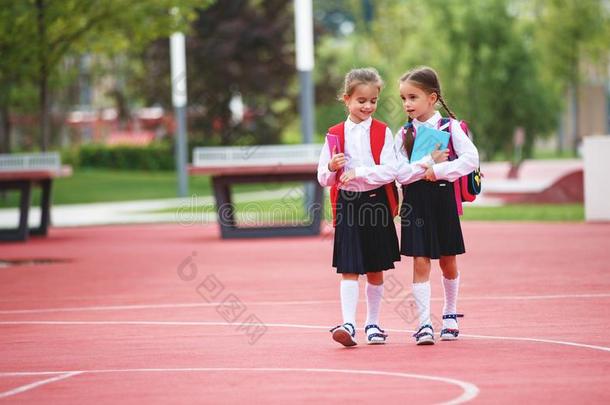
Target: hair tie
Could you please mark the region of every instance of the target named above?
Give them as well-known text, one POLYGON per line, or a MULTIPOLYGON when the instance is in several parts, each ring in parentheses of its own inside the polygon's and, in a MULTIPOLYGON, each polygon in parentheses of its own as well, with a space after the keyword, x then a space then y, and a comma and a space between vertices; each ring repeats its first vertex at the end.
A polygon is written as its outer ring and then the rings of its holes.
POLYGON ((406 129, 412 128, 413 127, 413 123, 411 122, 409 122, 405 124, 404 127, 406 129))

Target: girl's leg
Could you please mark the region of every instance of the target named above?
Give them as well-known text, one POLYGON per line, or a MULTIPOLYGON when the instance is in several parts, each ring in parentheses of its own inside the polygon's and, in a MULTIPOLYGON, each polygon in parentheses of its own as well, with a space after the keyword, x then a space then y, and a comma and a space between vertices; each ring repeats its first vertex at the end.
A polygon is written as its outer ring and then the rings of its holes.
POLYGON ((365 325, 375 325, 379 324, 379 315, 381 303, 383 296, 384 287, 383 284, 383 272, 373 272, 367 274, 366 296, 367 302, 367 319, 365 325))
POLYGON ((355 327, 356 323, 355 319, 358 299, 359 295, 358 274, 342 274, 342 279, 340 288, 341 304, 342 309, 343 323, 350 323, 355 327))
MULTIPOLYGON (((442 277, 442 281, 444 289, 444 300, 443 315, 452 314, 457 314, 457 302, 459 287, 459 273, 457 267, 457 263, 456 256, 442 256, 440 259, 440 266, 443 274, 442 277)), ((458 325, 456 319, 445 319, 443 322, 443 328, 453 329, 457 329, 458 325)))
POLYGON ((457 267, 457 263, 456 256, 441 256, 440 261, 440 265, 444 278, 452 280, 458 278, 459 275, 457 267))
POLYGON ((431 325, 430 314, 430 300, 431 294, 429 278, 430 276, 431 265, 430 258, 424 257, 414 257, 413 266, 414 270, 413 273, 413 295, 415 299, 419 314, 419 325, 420 327, 427 324, 431 325))

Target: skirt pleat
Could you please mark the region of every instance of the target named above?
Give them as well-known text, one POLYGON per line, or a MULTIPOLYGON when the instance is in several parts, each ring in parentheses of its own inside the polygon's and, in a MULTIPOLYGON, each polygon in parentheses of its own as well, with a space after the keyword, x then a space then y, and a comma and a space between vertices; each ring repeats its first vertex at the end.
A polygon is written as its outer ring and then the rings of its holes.
POLYGON ((337 205, 337 220, 336 224, 333 254, 333 267, 336 267, 338 273, 365 274, 369 272, 378 272, 395 268, 393 263, 400 260, 400 254, 395 225, 388 206, 386 191, 383 187, 366 192, 353 192, 340 190, 337 205))
POLYGON ((438 260, 441 256, 452 256, 465 253, 465 247, 456 203, 453 183, 445 181, 430 182, 422 180, 403 187, 403 202, 400 210, 401 220, 401 255, 413 257, 426 257, 438 260))

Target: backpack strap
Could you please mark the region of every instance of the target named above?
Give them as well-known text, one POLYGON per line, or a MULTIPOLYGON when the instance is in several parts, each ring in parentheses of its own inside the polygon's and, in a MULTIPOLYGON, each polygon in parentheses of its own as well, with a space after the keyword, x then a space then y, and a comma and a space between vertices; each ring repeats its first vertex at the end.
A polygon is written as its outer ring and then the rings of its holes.
POLYGON ((455 151, 452 140, 452 132, 451 127, 452 125, 451 118, 447 117, 443 117, 439 122, 439 128, 443 128, 444 131, 449 133, 450 134, 448 146, 449 152, 449 161, 454 160, 457 158, 457 154, 455 151))
MULTIPOLYGON (((452 140, 452 132, 451 128, 452 126, 452 122, 451 118, 443 117, 439 123, 439 128, 447 127, 443 129, 450 134, 448 147, 449 149, 449 161, 457 159, 457 154, 455 151, 452 140)), ((453 182, 455 198, 458 215, 463 215, 462 197, 461 188, 461 183, 460 179, 453 182)))
MULTIPOLYGON (((333 217, 333 226, 336 226, 336 208, 338 197, 339 192, 338 185, 338 179, 341 175, 344 170, 340 169, 336 171, 336 179, 335 184, 331 187, 330 194, 330 198, 333 217)), ((344 153, 345 135, 345 122, 342 122, 328 129, 328 133, 337 136, 339 143, 340 151, 344 153)))
MULTIPOLYGON (((370 131, 370 140, 371 150, 375 164, 380 165, 380 161, 381 153, 385 143, 385 138, 387 125, 373 118, 370 131)), ((384 187, 386 191, 389 207, 393 217, 398 214, 398 193, 394 182, 385 185, 384 187)))

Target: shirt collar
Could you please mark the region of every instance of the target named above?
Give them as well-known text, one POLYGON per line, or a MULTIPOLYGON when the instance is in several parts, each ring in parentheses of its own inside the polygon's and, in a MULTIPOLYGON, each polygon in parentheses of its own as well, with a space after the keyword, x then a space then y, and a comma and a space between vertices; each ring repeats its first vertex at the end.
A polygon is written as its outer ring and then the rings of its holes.
POLYGON ((433 116, 424 122, 422 122, 416 119, 413 120, 413 124, 417 127, 422 124, 429 127, 434 128, 436 128, 439 121, 442 117, 440 113, 436 111, 433 116))
POLYGON ((346 121, 345 122, 345 130, 350 131, 357 127, 361 127, 365 130, 369 130, 370 127, 372 122, 372 117, 370 117, 363 121, 357 124, 352 121, 348 117, 346 121))

